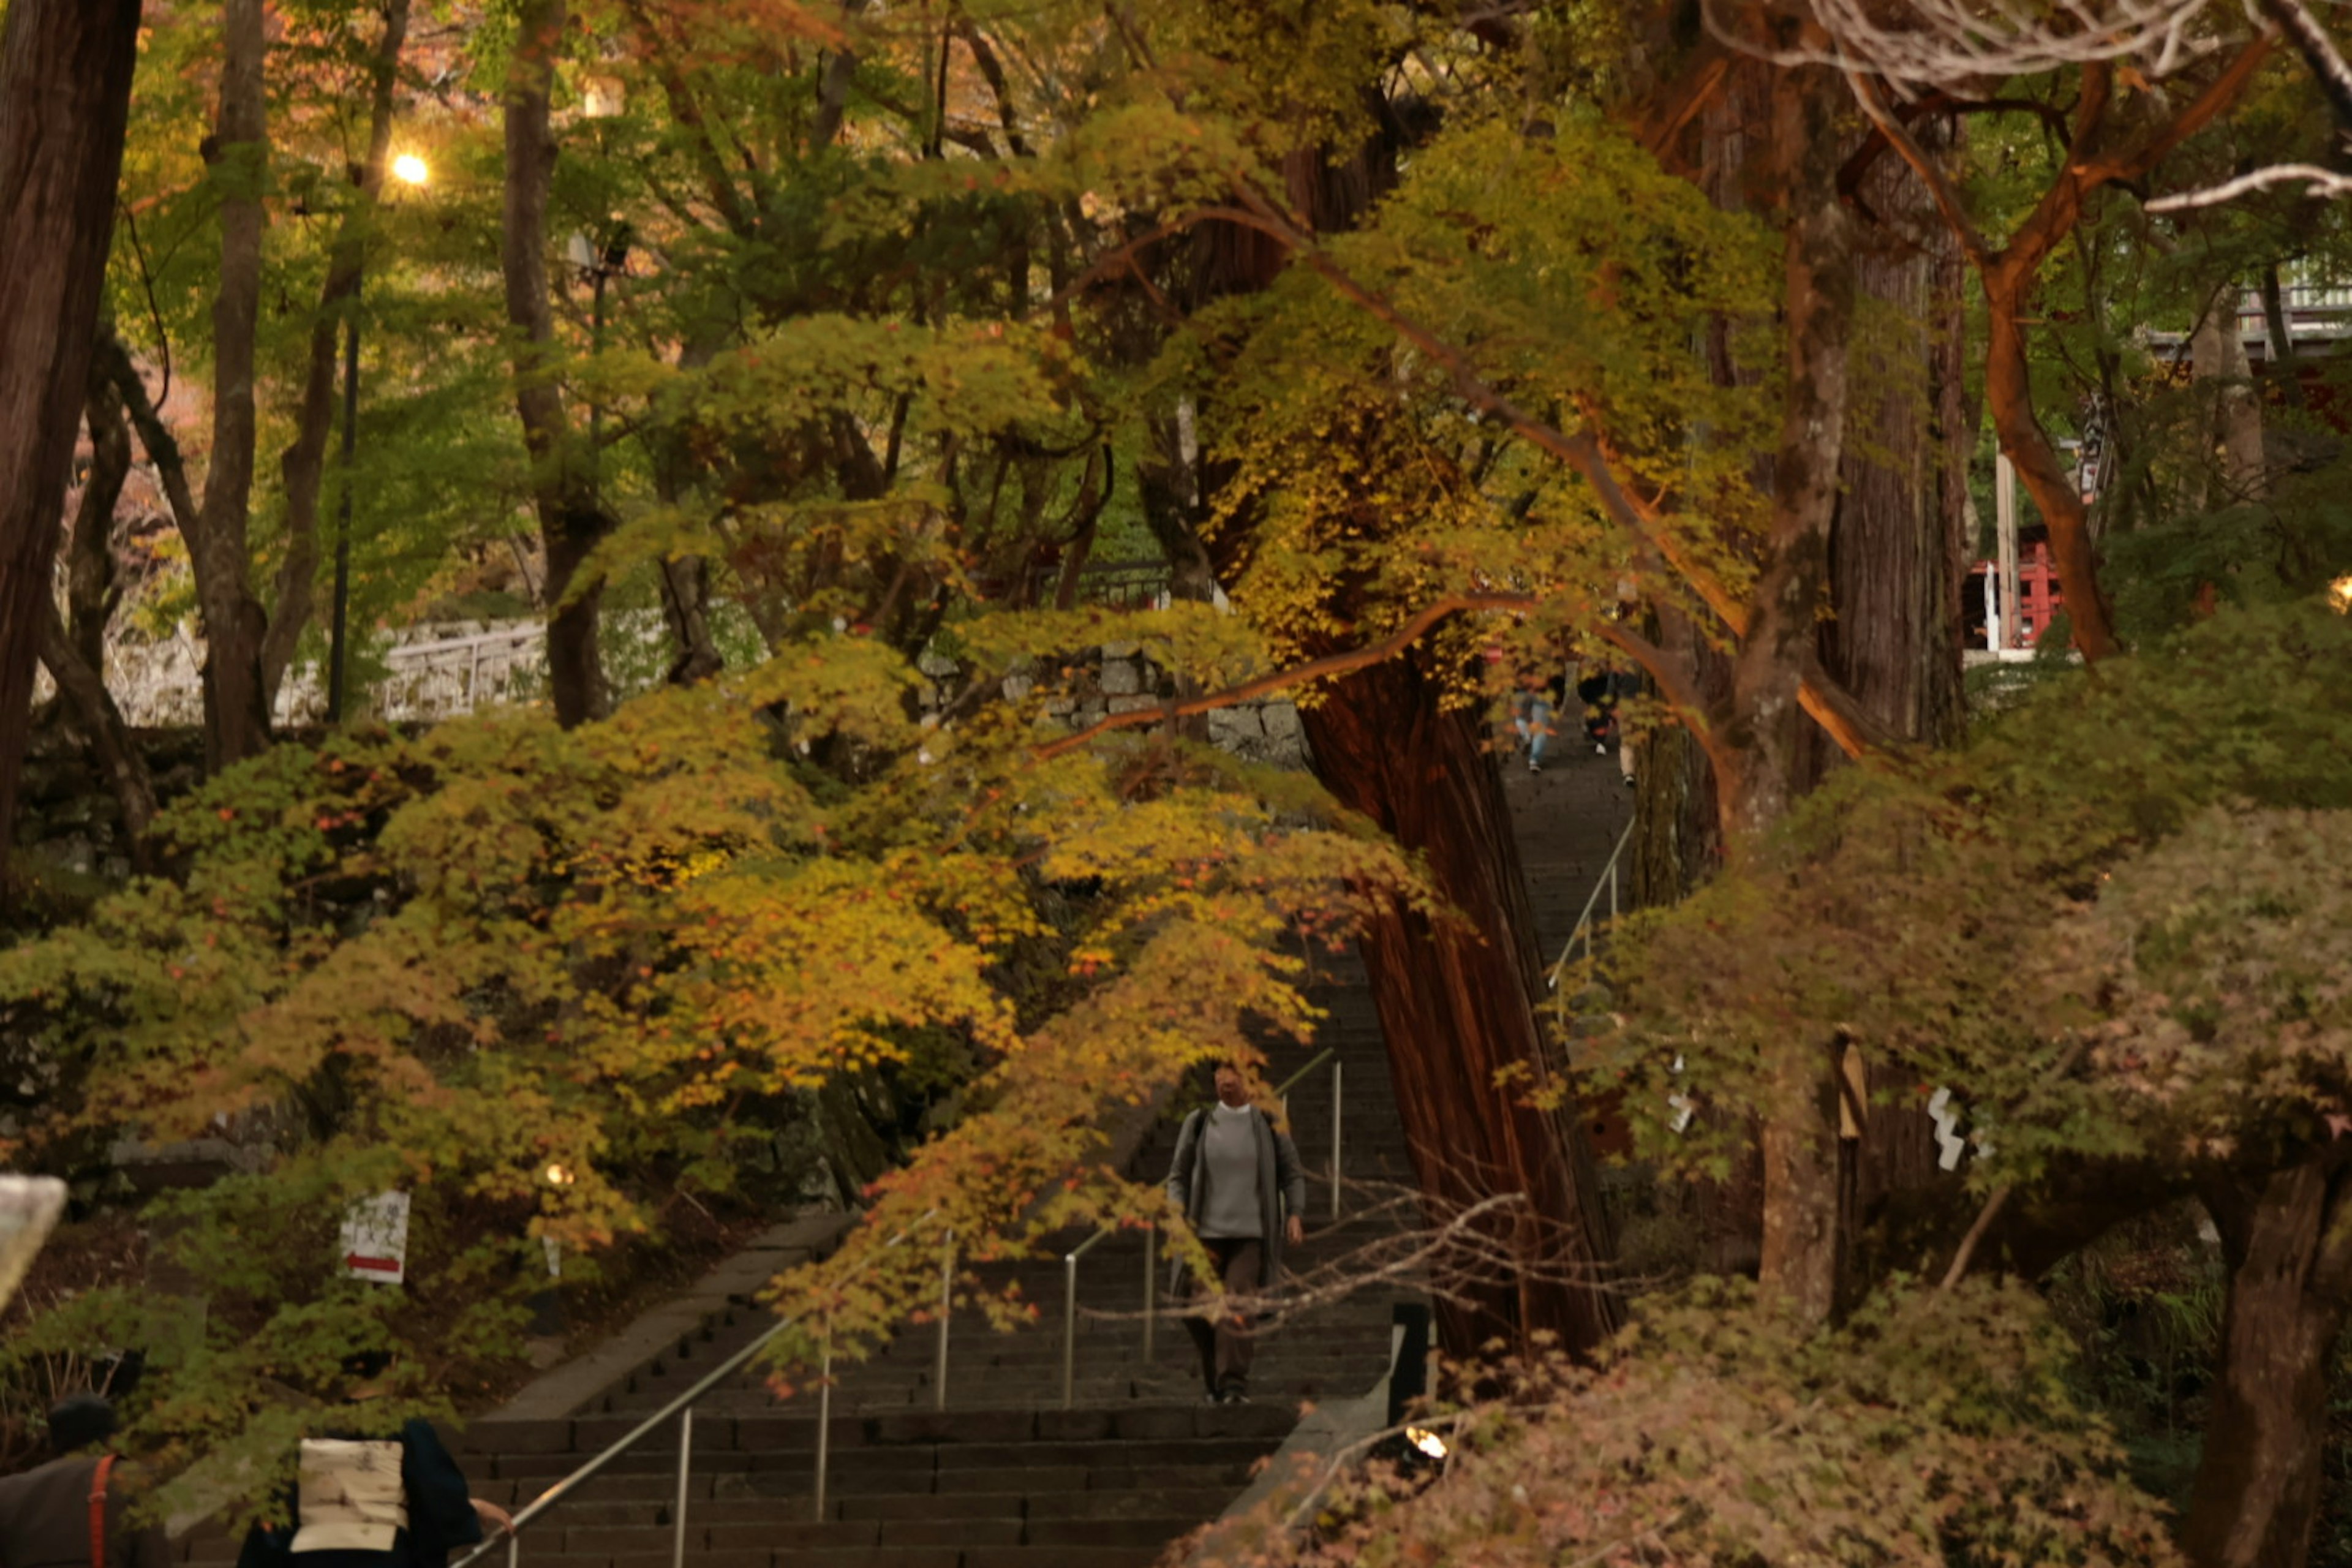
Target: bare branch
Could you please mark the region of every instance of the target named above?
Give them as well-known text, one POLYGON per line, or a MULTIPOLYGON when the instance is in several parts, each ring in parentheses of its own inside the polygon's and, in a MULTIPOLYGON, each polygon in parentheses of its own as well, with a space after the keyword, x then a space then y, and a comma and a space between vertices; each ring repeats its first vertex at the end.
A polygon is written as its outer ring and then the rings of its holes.
POLYGON ((2285 34, 2313 74, 2336 115, 2340 131, 2352 134, 2352 68, 2301 0, 2260 0, 2262 9, 2285 34))
POLYGON ((1900 742, 1901 738, 1884 725, 1820 665, 1818 658, 1808 657, 1799 692, 1801 705, 1849 759, 1858 759, 1872 752, 1888 750, 1900 742))
POLYGON ((2352 194, 2352 176, 2306 163, 2270 165, 2211 186, 2153 200, 2145 205, 2150 214, 2178 213, 2221 205, 2253 192, 2284 184, 2304 184, 2305 196, 2332 198, 2352 194))
POLYGON ((1712 5, 1704 7, 1707 30, 1731 47, 1784 66, 1819 65, 1885 78, 1906 102, 1937 89, 1958 90, 2016 76, 2037 75, 2067 66, 2128 62, 2146 77, 2163 77, 2222 47, 2221 40, 2198 26, 2212 8, 2209 0, 2064 0, 2045 11, 2003 0, 1907 0, 1899 7, 1875 7, 1866 0, 1812 0, 1811 11, 1830 42, 1827 47, 1770 48, 1739 37, 1719 20, 1712 5))

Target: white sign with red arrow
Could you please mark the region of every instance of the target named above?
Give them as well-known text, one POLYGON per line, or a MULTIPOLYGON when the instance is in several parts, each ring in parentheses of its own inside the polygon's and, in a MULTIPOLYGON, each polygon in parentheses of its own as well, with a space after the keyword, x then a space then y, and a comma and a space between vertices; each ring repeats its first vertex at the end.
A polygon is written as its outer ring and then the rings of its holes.
POLYGON ((342 1260, 348 1276, 392 1285, 404 1284, 410 1198, 406 1193, 392 1192, 357 1201, 348 1209, 341 1229, 342 1260))

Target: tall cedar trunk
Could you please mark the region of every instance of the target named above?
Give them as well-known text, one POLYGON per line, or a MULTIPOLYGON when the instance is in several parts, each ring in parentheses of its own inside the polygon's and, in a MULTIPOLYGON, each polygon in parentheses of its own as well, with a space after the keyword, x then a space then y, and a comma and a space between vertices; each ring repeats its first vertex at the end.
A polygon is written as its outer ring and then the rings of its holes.
POLYGON ((367 153, 359 169, 354 199, 339 222, 309 342, 294 441, 280 457, 280 472, 286 494, 287 540, 262 656, 266 700, 273 701, 314 609, 315 583, 320 563, 319 511, 328 447, 334 422, 337 334, 357 308, 365 258, 364 232, 378 207, 392 140, 398 68, 409 24, 410 0, 390 0, 383 8, 384 30, 376 47, 367 153))
POLYGON ((2352 1304, 2352 1150, 2338 1142, 2307 1161, 2258 1181, 2210 1184, 2203 1194, 2223 1238, 2231 1273, 2220 1367, 2183 1535, 2183 1546, 2199 1568, 2301 1568, 2306 1560, 2320 1486, 2334 1351, 2352 1304))
POLYGON ((140 0, 12 0, 0 36, 0 897, 5 897, 16 792, 28 731, 27 710, 42 639, 55 617, 51 576, 60 518, 85 397, 121 163, 141 12, 140 0))
MULTIPOLYGON (((1829 616, 1815 619, 1814 651, 1823 668, 1885 732, 1933 744, 1957 738, 1962 721, 1958 609, 1964 561, 1967 429, 1960 309, 1965 267, 1956 238, 1920 249, 1908 237, 1937 230, 1925 190, 1902 161, 1884 156, 1864 174, 1855 208, 1881 221, 1850 241, 1854 290, 1892 305, 1912 330, 1894 347, 1881 378, 1896 381, 1928 365, 1921 397, 1886 397, 1863 412, 1870 449, 1843 441, 1825 551, 1829 616)), ((1721 206, 1759 209, 1804 186, 1788 161, 1799 146, 1854 145, 1834 127, 1813 124, 1790 140, 1791 92, 1821 91, 1820 79, 1791 81, 1760 61, 1738 61, 1706 103, 1696 142, 1698 181, 1721 206)), ((1679 900, 1714 872, 1732 835, 1723 790, 1706 753, 1685 730, 1654 735, 1643 746, 1633 857, 1637 902, 1655 907, 1679 900)), ((1813 1212, 1815 1236, 1835 1237, 1811 1253, 1816 1288, 1824 1252, 1849 1263, 1855 1219, 1882 1219, 1891 1196, 1932 1171, 1933 1145, 1916 1114, 1883 1107, 1865 1113, 1860 1147, 1845 1140, 1833 1156, 1839 1212, 1833 1224, 1813 1212)), ((1753 1150, 1726 1182, 1693 1191, 1693 1216, 1710 1266, 1727 1271, 1756 1267, 1764 1174, 1753 1150)), ((1833 1162, 1821 1151, 1836 1110, 1829 1074, 1843 1055, 1833 1041, 1811 1045, 1790 1089, 1803 1104, 1805 1164, 1782 1173, 1821 1202, 1833 1162)), ((1692 671, 1697 695, 1715 712, 1736 712, 1735 667, 1672 609, 1659 609, 1656 641, 1692 671)), ((1753 815, 1769 819, 1752 794, 1759 785, 1784 804, 1816 784, 1840 755, 1818 728, 1800 722, 1781 777, 1769 748, 1747 772, 1753 815)), ((1806 408, 1792 405, 1780 463, 1758 480, 1777 491, 1789 458, 1814 439, 1806 408)), ((1738 374, 1717 341, 1709 349, 1717 379, 1729 385, 1738 374)), ((1771 674, 1774 698, 1790 677, 1784 664, 1771 674)), ((1752 712, 1761 687, 1752 682, 1745 701, 1752 712)), ((1738 657, 1778 661, 1760 648, 1738 657)), ((1889 1087, 1874 1066, 1872 1088, 1889 1087)))
MULTIPOLYGON (((1783 313, 1790 384, 1774 468, 1770 533, 1751 603, 1749 624, 1735 658, 1727 742, 1742 761, 1722 787, 1725 832, 1734 849, 1784 816, 1799 785, 1797 749, 1806 723, 1797 699, 1825 589, 1831 521, 1837 501, 1848 396, 1848 360, 1855 292, 1853 226, 1837 192, 1839 135, 1831 110, 1836 84, 1820 70, 1782 71, 1774 89, 1774 142, 1788 194, 1783 313)), ((1759 1139, 1765 1173, 1760 1284, 1811 1321, 1826 1321, 1834 1307, 1838 1258, 1836 1046, 1828 1039, 1783 1041, 1759 1139)))
POLYGON ((206 769, 214 773, 259 753, 268 743, 268 712, 261 666, 267 616, 249 586, 247 535, 257 439, 256 345, 262 278, 263 192, 268 163, 264 67, 266 42, 264 0, 226 0, 222 12, 224 51, 218 114, 211 155, 212 176, 220 187, 220 271, 214 306, 214 423, 203 502, 188 546, 207 643, 204 679, 206 769))
POLYGON ((594 497, 591 468, 573 433, 551 373, 556 339, 546 259, 548 208, 557 155, 551 122, 551 89, 568 11, 562 0, 524 0, 504 100, 506 176, 501 258, 508 315, 518 339, 514 365, 516 405, 532 465, 532 484, 547 567, 545 595, 550 613, 546 647, 557 721, 569 728, 601 715, 606 703, 596 640, 601 583, 574 583, 590 553, 609 530, 608 519, 594 497))
POLYGON ((1392 903, 1383 908, 1360 937, 1418 1182, 1441 1213, 1502 1193, 1525 1194, 1528 1204, 1495 1233, 1521 1262, 1514 1278, 1450 1279, 1438 1310, 1445 1345, 1465 1354, 1496 1337, 1523 1349, 1535 1331, 1550 1331, 1571 1352, 1591 1352, 1621 1324, 1621 1303, 1604 1280, 1615 1251, 1584 1123, 1571 1105, 1549 1115, 1522 1103, 1529 1087, 1552 1079, 1537 1016, 1538 957, 1515 839, 1492 758, 1465 715, 1439 708, 1439 684, 1412 660, 1395 660, 1346 676, 1302 716, 1318 773, 1336 795, 1423 858, 1440 894, 1467 922, 1466 930, 1392 903), (1520 1077, 1498 1088, 1496 1075, 1507 1070, 1520 1077))
MULTIPOLYGON (((1822 622, 1816 645, 1824 668, 1887 732, 1926 746, 1955 744, 1964 732, 1960 597, 1969 547, 1965 462, 1971 444, 1966 399, 1965 259, 1956 238, 1937 222, 1927 195, 1901 159, 1882 155, 1858 185, 1863 205, 1880 217, 1856 263, 1859 293, 1886 305, 1900 328, 1879 349, 1875 377, 1909 392, 1856 410, 1829 549, 1832 616, 1822 622)), ((1863 1044, 1865 1095, 1856 1136, 1840 1141, 1840 1304, 1850 1304, 1893 1268, 1923 1268, 1948 1233, 1954 1194, 1928 1119, 1919 1112, 1916 1079, 1895 1071, 1863 1044)), ((1843 760, 1816 730, 1807 734, 1806 788, 1843 760)), ((1941 152, 1930 128, 1921 139, 1941 152)))
POLYGON ((110 376, 95 361, 91 367, 86 411, 93 457, 68 547, 68 609, 65 619, 52 614, 44 630, 41 657, 63 700, 87 739, 115 796, 130 859, 135 870, 150 869, 148 834, 157 807, 150 772, 103 680, 105 636, 113 604, 112 522, 131 461, 131 442, 122 402, 110 376))
MULTIPOLYGON (((1496 1336, 1524 1350, 1540 1330, 1579 1353, 1599 1346, 1622 1321, 1620 1301, 1605 1278, 1616 1254, 1584 1121, 1572 1097, 1549 1115, 1521 1103, 1525 1085, 1497 1089, 1494 1075, 1506 1068, 1550 1080, 1538 1011, 1539 962, 1518 854, 1492 759, 1467 717, 1440 710, 1437 682, 1413 661, 1395 660, 1342 678, 1302 718, 1318 773, 1337 797, 1363 813, 1425 863, 1441 895, 1467 928, 1391 905, 1370 921, 1360 939, 1419 1184, 1441 1211, 1502 1193, 1525 1194, 1528 1205, 1503 1240, 1525 1264, 1512 1279, 1451 1278, 1438 1310, 1446 1345, 1468 1353, 1496 1336)), ((1178 416, 1156 422, 1154 451, 1139 470, 1146 516, 1189 593, 1203 597, 1248 543, 1245 528, 1223 529, 1211 556, 1191 523, 1222 475, 1217 464, 1199 463, 1178 416)), ((1340 163, 1304 152, 1284 160, 1289 205, 1321 234, 1349 229, 1394 180, 1399 142, 1391 126, 1340 163)), ((1192 233, 1182 302, 1192 308, 1268 285, 1288 258, 1269 237, 1244 226, 1211 222, 1192 233)))

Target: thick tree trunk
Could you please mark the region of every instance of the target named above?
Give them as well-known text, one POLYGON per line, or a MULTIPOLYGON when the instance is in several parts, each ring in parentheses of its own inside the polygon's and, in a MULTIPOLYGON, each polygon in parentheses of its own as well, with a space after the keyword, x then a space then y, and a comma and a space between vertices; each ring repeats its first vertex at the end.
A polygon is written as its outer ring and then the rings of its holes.
POLYGON ((1549 1115, 1523 1103, 1530 1088, 1554 1079, 1536 1013, 1538 962, 1516 842, 1494 764, 1467 718, 1441 709, 1439 684, 1410 660, 1394 660, 1344 678, 1302 716, 1319 773, 1334 793, 1423 858, 1442 896, 1468 922, 1465 928, 1391 904, 1369 924, 1360 942, 1384 1036, 1417 1178, 1440 1215, 1502 1193, 1526 1195, 1494 1234, 1518 1262, 1509 1276, 1491 1270, 1444 1279, 1440 1314, 1445 1345, 1465 1354, 1496 1336, 1523 1350, 1535 1331, 1550 1331, 1571 1352, 1591 1352, 1620 1325, 1622 1309, 1607 1279, 1615 1249, 1583 1121, 1571 1102, 1549 1115), (1517 1075, 1498 1088, 1497 1073, 1517 1075))
POLYGON ((269 743, 268 715, 262 666, 267 616, 249 586, 248 524, 257 443, 256 343, 260 300, 268 153, 264 74, 266 40, 264 0, 226 0, 222 13, 224 56, 212 176, 220 188, 220 270, 214 305, 214 421, 203 503, 187 543, 207 641, 204 684, 207 770, 215 773, 260 752, 269 743))
MULTIPOLYGON (((1857 289, 1905 323, 1873 374, 1895 385, 1916 386, 1918 396, 1891 396, 1855 411, 1829 545, 1830 617, 1821 623, 1816 646, 1822 666, 1887 732, 1931 747, 1957 742, 1964 729, 1959 601, 1969 543, 1966 511, 1965 262, 1954 239, 1935 228, 1915 178, 1898 160, 1882 159, 1864 185, 1864 200, 1881 215, 1909 213, 1927 242, 1865 249, 1856 259, 1857 289)), ((1808 789, 1835 767, 1843 757, 1817 730, 1809 733, 1803 779, 1808 789)))
MULTIPOLYGON (((1801 784, 1798 750, 1807 726, 1797 692, 1815 647, 1818 614, 1826 593, 1831 522, 1837 504, 1849 391, 1848 363, 1856 284, 1853 225, 1835 187, 1842 139, 1831 110, 1834 84, 1814 68, 1781 72, 1774 89, 1774 142, 1788 194, 1783 311, 1790 387, 1773 472, 1771 533, 1734 667, 1727 740, 1742 763, 1730 780, 1721 779, 1725 836, 1733 851, 1780 821, 1801 784)), ((1836 1050, 1832 1041, 1786 1040, 1760 1135, 1765 1180, 1760 1284, 1809 1321, 1825 1321, 1833 1310, 1839 1256, 1836 1050)))
POLYGON ((147 836, 157 807, 151 775, 103 679, 105 640, 113 604, 112 521, 131 460, 131 442, 122 402, 111 377, 93 363, 86 407, 93 457, 68 546, 68 609, 62 620, 53 613, 44 631, 41 655, 63 701, 90 745, 115 795, 132 866, 141 872, 151 868, 147 836))
MULTIPOLYGON (((1817 646, 1822 666, 1888 733, 1930 747, 1956 743, 1964 731, 1960 596, 1969 545, 1965 463, 1971 441, 1966 396, 1965 259, 1957 239, 1941 227, 1916 175, 1900 159, 1883 156, 1860 184, 1861 202, 1884 221, 1856 262, 1859 293, 1886 305, 1903 329, 1881 348, 1875 376, 1894 385, 1916 385, 1918 396, 1892 396, 1854 411, 1829 551, 1831 616, 1820 627, 1817 646), (1888 243, 1901 227, 1924 238, 1888 243)), ((1939 1170, 1932 1124, 1919 1110, 1913 1079, 1891 1071, 1864 1042, 1865 1102, 1853 1138, 1841 1139, 1840 1303, 1848 1306, 1891 1269, 1927 1268, 1950 1218, 1948 1177, 1939 1170)), ((1808 736, 1805 783, 1809 789, 1843 760, 1816 731, 1808 736)))
POLYGON ((338 223, 308 348, 294 442, 280 457, 280 472, 286 493, 287 541, 262 655, 265 701, 273 703, 303 631, 312 616, 319 563, 319 506, 334 416, 337 337, 358 303, 364 263, 364 232, 378 207, 392 139, 398 68, 409 24, 410 0, 391 0, 384 7, 384 30, 376 48, 367 154, 359 170, 355 198, 338 223))
POLYGON ((85 397, 121 163, 141 11, 140 0, 13 0, 0 26, 0 897, 5 897, 16 790, 27 732, 26 712, 43 637, 55 618, 52 572, 63 501, 85 397))
POLYGON ((548 658, 553 702, 559 722, 569 727, 602 715, 608 702, 596 645, 602 584, 574 581, 594 547, 609 531, 609 518, 595 500, 591 472, 551 374, 556 340, 546 260, 548 207, 557 155, 551 122, 551 90, 568 10, 562 0, 524 0, 503 105, 507 166, 501 258, 508 317, 517 333, 515 399, 532 467, 532 484, 547 564, 548 658))
POLYGON ((2218 291, 2193 331, 2189 343, 2192 378, 2210 398, 2210 425, 2203 446, 2220 458, 2221 493, 2201 490, 2193 510, 2218 510, 2261 498, 2264 489, 2265 465, 2262 419, 2240 324, 2241 291, 2233 281, 2218 291))
POLYGON ((2210 1182, 2202 1194, 2222 1236, 2231 1275, 2219 1371, 2182 1543, 2198 1568, 2301 1568, 2306 1559, 2319 1490, 2334 1351, 2352 1304, 2352 1152, 2340 1145, 2258 1182, 2210 1182))

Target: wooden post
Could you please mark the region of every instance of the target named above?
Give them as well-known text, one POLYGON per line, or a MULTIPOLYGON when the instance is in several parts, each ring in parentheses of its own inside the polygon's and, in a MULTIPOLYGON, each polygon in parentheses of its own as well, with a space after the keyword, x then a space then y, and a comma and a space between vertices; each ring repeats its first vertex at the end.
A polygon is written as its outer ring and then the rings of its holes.
POLYGON ((2016 471, 2009 458, 2004 454, 1996 456, 1996 515, 1998 547, 1999 649, 2024 647, 2021 631, 2016 471))

